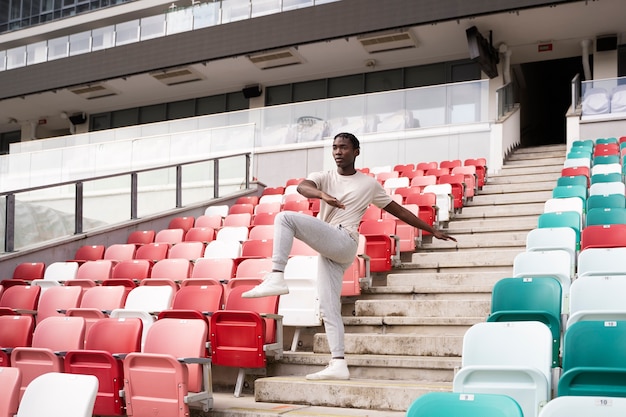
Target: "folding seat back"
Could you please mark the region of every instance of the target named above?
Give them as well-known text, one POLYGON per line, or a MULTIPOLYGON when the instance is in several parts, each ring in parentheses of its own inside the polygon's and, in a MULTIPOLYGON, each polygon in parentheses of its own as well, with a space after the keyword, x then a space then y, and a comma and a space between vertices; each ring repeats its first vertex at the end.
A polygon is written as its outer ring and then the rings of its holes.
POLYGON ((199 258, 203 256, 205 247, 203 242, 199 241, 184 241, 186 242, 181 242, 171 247, 168 253, 168 258, 173 259, 186 259, 190 261, 194 261, 199 258))
POLYGON ((0 368, 10 366, 10 350, 17 347, 26 347, 31 346, 33 333, 35 324, 35 318, 31 315, 2 315, 0 318, 0 368))
POLYGON ((19 369, 10 367, 0 367, 0 386, 2 387, 3 393, 0 397, 0 417, 14 417, 18 410, 21 381, 21 374, 19 369))
POLYGON ((622 320, 626 320, 626 306, 623 301, 626 296, 626 281, 624 277, 616 276, 582 276, 574 281, 570 289, 570 302, 569 317, 567 323, 567 328, 578 321, 589 320, 612 321, 622 320))
POLYGON ((590 416, 599 417, 622 417, 626 411, 626 398, 621 398, 601 396, 564 396, 554 398, 547 403, 541 410, 540 417, 586 417, 590 416))
POLYGON ((82 263, 79 267, 76 276, 76 280, 87 280, 99 282, 112 278, 111 276, 115 262, 111 260, 92 260, 82 263))
POLYGON ((77 262, 54 262, 46 267, 44 274, 43 280, 62 282, 75 279, 76 277, 79 265, 77 262))
POLYGON ((255 205, 258 204, 259 198, 258 196, 240 196, 242 197, 238 197, 234 204, 239 204, 243 203, 255 205))
MULTIPOLYGON (((591 179, 591 184, 607 182, 617 182, 622 181, 622 176, 621 172, 611 172, 609 173, 602 173, 592 174, 591 179)), ((621 167, 620 170, 621 171, 621 167)))
POLYGON ((607 248, 626 247, 626 223, 624 224, 614 224, 592 225, 584 228, 581 235, 581 252, 589 248, 607 248))
POLYGON ((383 186, 387 193, 393 194, 397 188, 403 187, 407 187, 411 184, 409 178, 405 177, 396 177, 390 178, 384 181, 383 186))
POLYGON ((437 181, 437 177, 434 175, 426 175, 426 174, 422 176, 418 176, 411 179, 410 184, 411 187, 419 187, 422 192, 424 188, 429 185, 435 185, 437 181))
POLYGON ((243 226, 247 227, 251 225, 252 214, 248 213, 237 213, 235 214, 230 214, 225 217, 223 221, 223 227, 235 226, 239 226, 239 227, 243 226))
POLYGON ((453 207, 456 212, 460 212, 465 204, 466 198, 465 190, 467 186, 465 182, 465 176, 462 174, 444 174, 439 176, 437 182, 439 184, 449 184, 451 187, 451 194, 453 198, 453 207))
POLYGON ((282 194, 280 195, 284 194, 285 187, 279 186, 275 187, 267 187, 263 189, 262 196, 269 195, 282 194))
POLYGON ((156 242, 144 245, 137 248, 134 259, 142 259, 149 260, 154 262, 166 259, 169 251, 170 245, 164 242, 156 242))
POLYGON ((36 319, 36 324, 40 323, 48 317, 63 316, 66 315, 57 310, 65 310, 78 307, 80 303, 83 291, 81 287, 75 286, 58 286, 50 288, 41 294, 37 310, 36 319))
POLYGON ((469 200, 475 195, 479 188, 476 166, 470 166, 461 166, 453 167, 450 174, 463 174, 465 179, 466 188, 465 190, 466 196, 469 200))
POLYGON ((366 220, 378 220, 382 218, 382 209, 372 204, 370 204, 366 209, 361 219, 361 223, 362 222, 366 220))
POLYGON ((619 164, 620 162, 619 156, 620 155, 616 154, 609 155, 602 155, 594 156, 592 162, 593 166, 604 164, 619 164))
POLYGON ((129 244, 141 245, 151 243, 153 244, 156 233, 154 230, 137 230, 132 232, 128 235, 126 243, 129 244))
POLYGON ((568 157, 564 162, 563 166, 564 168, 573 167, 583 167, 590 168, 591 166, 591 159, 588 155, 587 157, 568 157))
POLYGON ((439 163, 439 167, 442 168, 447 168, 451 170, 456 167, 458 167, 462 166, 462 161, 458 159, 454 159, 456 160, 444 160, 440 162, 439 163))
POLYGON ((550 250, 546 251, 540 251, 522 252, 515 256, 513 267, 513 277, 530 278, 552 277, 557 279, 561 283, 562 297, 562 307, 565 313, 567 312, 569 292, 572 280, 571 271, 571 258, 569 253, 564 250, 550 250))
POLYGON ((135 244, 131 243, 125 244, 115 244, 111 245, 105 250, 104 259, 119 261, 134 259, 136 250, 137 248, 135 244))
POLYGON ((578 254, 578 277, 587 276, 626 275, 626 267, 623 262, 626 256, 626 248, 619 247, 613 248, 588 248, 578 254))
POLYGON ((544 323, 551 330, 553 347, 552 352, 552 366, 557 368, 560 364, 561 314, 562 310, 562 290, 559 281, 551 277, 544 277, 540 278, 503 278, 496 282, 493 289, 491 301, 491 312, 486 321, 493 322, 520 321, 538 321, 544 323))
POLYGON ((218 215, 222 217, 223 219, 227 215, 229 210, 229 206, 227 205, 221 204, 223 205, 212 205, 207 207, 204 212, 204 215, 218 215))
POLYGON ((432 161, 430 162, 420 162, 416 164, 416 169, 420 169, 425 171, 430 169, 434 169, 438 168, 438 162, 432 161))
POLYGON ((302 328, 322 326, 318 288, 319 256, 294 256, 289 259, 285 268, 284 276, 289 288, 289 294, 282 295, 279 300, 278 314, 283 316, 283 326, 291 326, 295 327, 294 334, 291 346, 291 351, 296 351, 298 346, 300 336, 302 328))
POLYGON ((71 350, 82 349, 84 345, 85 323, 83 317, 49 317, 36 325, 33 335, 31 347, 16 347, 11 354, 12 366, 19 368, 22 374, 21 391, 23 396, 26 388, 37 376, 50 372, 63 372, 63 357, 58 355, 57 352, 65 352, 71 350))
POLYGON ((577 250, 576 233, 571 227, 547 227, 545 228, 536 228, 528 232, 526 239, 526 251, 539 251, 564 250, 568 252, 570 256, 570 263, 571 265, 570 276, 574 277, 576 270, 577 250))
POLYGON ((282 209, 284 211, 291 211, 302 212, 308 210, 309 210, 310 204, 308 200, 303 198, 304 199, 286 201, 283 206, 282 209))
POLYGON ((578 226, 580 230, 583 226, 583 217, 585 212, 584 209, 585 205, 582 199, 575 197, 564 197, 562 198, 552 198, 545 201, 544 206, 544 213, 563 212, 573 211, 578 213, 582 223, 578 226))
POLYGON ((622 194, 622 195, 626 194, 626 185, 622 182, 606 182, 600 183, 591 184, 589 188, 589 195, 599 195, 618 194, 622 194))
POLYGON ((251 227, 249 233, 249 239, 254 240, 264 239, 267 240, 273 240, 274 234, 274 224, 270 225, 259 225, 251 227))
POLYGON ((224 303, 224 287, 221 285, 186 285, 176 292, 172 305, 172 310, 194 310, 203 313, 211 313, 222 308, 224 303))
POLYGON ((582 175, 578 175, 574 176, 562 176, 557 179, 557 186, 578 185, 586 187, 590 186, 589 185, 589 177, 582 175))
POLYGON ((266 257, 264 258, 254 258, 244 259, 237 265, 235 275, 236 278, 263 278, 264 276, 272 271, 272 260, 266 257))
POLYGON ((582 221, 580 213, 573 211, 564 211, 562 212, 545 212, 539 215, 537 224, 539 228, 569 227, 573 229, 576 235, 577 249, 579 248, 580 242, 580 232, 582 221))
POLYGON ((438 218, 438 222, 448 222, 452 215, 454 207, 453 203, 452 190, 452 186, 449 184, 437 184, 433 185, 427 185, 422 192, 427 193, 432 192, 437 196, 438 218))
POLYGON ((571 197, 579 198, 584 208, 588 194, 588 188, 580 185, 568 185, 566 186, 557 186, 553 188, 552 194, 552 198, 556 199, 559 198, 573 198, 571 197))
POLYGON ((277 213, 278 212, 263 212, 265 213, 260 213, 256 214, 253 218, 252 223, 253 226, 262 225, 274 225, 274 220, 277 213))
POLYGON ((307 256, 317 256, 319 253, 312 248, 307 244, 296 238, 293 241, 292 247, 290 252, 290 256, 302 255, 307 256))
POLYGON ((482 189, 484 185, 487 181, 487 177, 488 175, 486 161, 483 157, 478 159, 465 159, 463 165, 466 166, 476 166, 477 183, 478 189, 482 189))
POLYGON ((149 260, 145 259, 131 259, 129 260, 124 260, 117 263, 114 267, 111 274, 111 279, 127 279, 140 281, 149 277, 150 275, 153 263, 149 260))
POLYGON ((229 280, 234 276, 235 268, 234 260, 230 258, 205 258, 207 257, 196 260, 196 261, 190 278, 194 279, 205 278, 210 278, 218 280, 229 280))
POLYGON ((626 321, 601 321, 591 320, 589 321, 579 321, 569 326, 565 332, 564 338, 562 368, 563 372, 558 383, 558 396, 593 396, 626 397, 626 351, 624 347, 626 343, 626 321))
POLYGON ((561 171, 561 176, 573 176, 582 175, 587 177, 588 178, 587 185, 588 187, 590 182, 589 179, 591 174, 590 172, 590 168, 586 166, 579 166, 577 167, 564 167, 561 171))
POLYGON ((184 238, 185 231, 181 228, 174 229, 166 229, 160 230, 156 233, 155 238, 155 243, 166 243, 172 245, 182 242, 184 238))
POLYGON ((438 178, 442 176, 444 175, 448 175, 450 172, 450 168, 433 168, 425 171, 425 175, 428 176, 432 175, 438 178))
POLYGON ((510 396, 519 404, 525 417, 536 417, 542 407, 551 397, 552 334, 545 324, 535 321, 521 321, 517 322, 484 322, 473 325, 463 336, 462 365, 453 380, 453 392, 472 394, 497 394, 510 396))
POLYGON ((98 388, 98 381, 96 377, 89 375, 71 375, 59 372, 50 372, 35 378, 25 391, 21 400, 16 417, 34 417, 38 416, 57 417, 88 417, 92 415, 98 388))
POLYGON ((391 171, 387 171, 376 173, 375 174, 375 179, 382 185, 384 185, 385 181, 392 178, 398 178, 399 176, 399 172, 397 171, 393 170, 391 171))
POLYGON ((216 240, 221 241, 231 241, 242 242, 248 239, 249 229, 247 226, 225 226, 218 231, 216 236, 216 240))
POLYGON ((41 287, 37 286, 15 285, 4 290, 0 299, 0 314, 13 314, 21 310, 30 311, 37 310, 40 295, 41 291, 41 287))
MULTIPOLYGON (((389 213, 385 211, 382 215, 382 219, 392 219, 396 222, 395 233, 398 239, 399 248, 400 252, 413 252, 416 248, 416 241, 421 239, 421 229, 418 229, 402 221, 389 213)), ((419 207, 415 204, 400 204, 406 209, 416 216, 419 216, 419 207)))
POLYGON ((590 195, 587 200, 587 205, 586 210, 588 213, 591 209, 598 208, 626 208, 626 196, 619 194, 608 194, 606 195, 590 195))
POLYGON ((20 279, 28 281, 31 281, 35 279, 43 279, 45 268, 45 263, 41 262, 24 262, 17 265, 13 270, 12 279, 20 279))
POLYGON ((193 265, 189 259, 183 258, 169 258, 161 260, 154 265, 151 270, 150 279, 169 279, 173 281, 181 281, 190 277, 193 265))
POLYGON ((205 249, 204 258, 226 258, 235 259, 241 257, 241 242, 236 240, 216 240, 209 243, 205 249))
MULTIPOLYGON (((246 368, 266 368, 266 355, 272 353, 278 360, 282 355, 282 325, 279 321, 281 317, 277 313, 279 296, 273 296, 249 299, 241 298, 242 293, 252 288, 255 284, 251 282, 249 284, 233 286, 229 289, 224 310, 216 311, 211 317, 210 326, 211 332, 210 336, 212 355, 212 363, 216 365, 235 367, 239 368, 238 378, 235 387, 235 396, 240 396, 243 385, 246 368)), ((239 281, 235 279, 230 282, 239 281)))
POLYGON ((75 308, 69 308, 65 311, 65 315, 81 317, 85 318, 85 339, 88 340, 92 326, 101 319, 106 318, 113 310, 123 308, 126 297, 130 290, 126 287, 121 285, 113 286, 97 286, 87 289, 83 294, 79 307, 75 308))
POLYGON ((626 208, 616 208, 606 207, 604 208, 594 208, 589 210, 586 216, 586 226, 601 225, 626 224, 626 208))
POLYGON ((242 242, 241 253, 241 258, 271 258, 273 251, 273 239, 249 239, 242 242))
POLYGON ((214 228, 210 227, 194 227, 189 230, 185 236, 185 242, 201 242, 205 244, 215 239, 215 232, 214 228))
POLYGON ((73 260, 78 261, 92 261, 96 260, 103 259, 105 250, 105 245, 83 245, 76 250, 73 260))
POLYGON ((190 416, 190 407, 199 408, 206 412, 212 407, 213 401, 210 368, 210 360, 205 357, 205 347, 208 331, 206 320, 198 319, 163 318, 154 323, 147 334, 143 351, 128 354, 124 361, 124 390, 126 401, 126 414, 130 416, 145 417, 157 415, 176 417, 190 416))
MULTIPOLYGON (((591 179, 594 175, 609 174, 616 174, 620 175, 622 172, 622 166, 618 163, 609 163, 605 164, 596 164, 591 168, 590 175, 590 184, 595 183, 591 179)), ((621 178, 613 177, 615 180, 610 182, 617 182, 621 181, 621 178)), ((606 181, 595 181, 598 182, 608 182, 606 181)))
POLYGON ((462 417, 523 417, 524 415, 518 403, 510 397, 505 395, 491 394, 463 394, 448 392, 429 392, 419 397, 410 404, 405 417, 462 417))
POLYGON ((411 171, 415 169, 415 164, 411 163, 406 163, 408 164, 396 164, 393 168, 394 171, 397 171, 401 174, 406 171, 411 171))
POLYGON ((183 229, 183 239, 186 232, 194 226, 195 222, 195 217, 191 216, 178 216, 180 217, 175 217, 171 219, 168 225, 167 229, 183 229))
MULTIPOLYGON (((254 214, 255 207, 257 207, 250 204, 245 203, 241 204, 233 204, 229 209, 227 214, 225 215, 231 214, 246 213, 250 214, 254 214)), ((224 218, 227 216, 223 216, 224 218)))
POLYGON ((277 201, 266 201, 264 202, 262 197, 258 205, 254 206, 254 214, 265 213, 269 213, 278 212, 282 210, 282 196, 265 196, 268 197, 276 197, 277 201))
POLYGON ((122 359, 113 355, 125 355, 132 352, 138 352, 141 348, 142 322, 139 318, 130 319, 101 319, 94 323, 91 331, 86 338, 84 349, 68 351, 65 357, 64 366, 64 372, 76 375, 92 375, 98 378, 98 391, 93 410, 94 415, 125 415, 124 399, 120 395, 124 380, 122 359))
POLYGON ((223 220, 224 217, 218 214, 211 215, 203 215, 198 217, 195 222, 194 227, 208 227, 212 228, 216 230, 222 227, 223 220))

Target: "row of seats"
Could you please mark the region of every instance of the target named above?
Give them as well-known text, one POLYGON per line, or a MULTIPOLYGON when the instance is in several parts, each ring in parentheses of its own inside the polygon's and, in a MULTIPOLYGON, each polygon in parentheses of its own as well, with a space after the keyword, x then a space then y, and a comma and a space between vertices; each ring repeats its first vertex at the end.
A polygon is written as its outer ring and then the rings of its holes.
MULTIPOLYGON (((626 268, 623 264, 626 247, 600 247, 580 242, 580 236, 595 227, 593 214, 590 221, 587 198, 560 194, 557 185, 539 217, 537 227, 527 234, 526 250, 515 257, 512 276, 500 279, 493 287, 490 314, 485 322, 474 325, 464 335, 461 369, 454 376, 452 393, 416 400, 409 410, 408 416, 417 416, 420 409, 429 410, 444 401, 454 410, 467 410, 469 416, 476 410, 482 415, 503 415, 531 417, 592 415, 611 416, 626 413, 626 397, 626 388, 623 377, 626 372, 626 358, 623 348, 626 335, 626 309, 622 306, 626 293, 626 268), (576 214, 571 222, 553 220, 569 212, 576 214), (510 397, 513 401, 504 401, 503 396, 510 397)), ((589 176, 585 176, 583 188, 587 191, 589 176)))

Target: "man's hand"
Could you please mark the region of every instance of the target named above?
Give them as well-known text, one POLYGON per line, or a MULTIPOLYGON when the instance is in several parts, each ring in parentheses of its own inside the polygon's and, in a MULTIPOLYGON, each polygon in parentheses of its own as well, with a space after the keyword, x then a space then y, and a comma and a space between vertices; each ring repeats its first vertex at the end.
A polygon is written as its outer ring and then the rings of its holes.
POLYGON ((453 237, 437 229, 435 229, 435 231, 433 234, 434 237, 441 240, 450 240, 456 242, 458 241, 453 237))
POLYGON ((336 208, 344 209, 345 207, 343 203, 342 203, 336 198, 325 193, 323 193, 322 198, 323 201, 329 205, 333 207, 338 207, 336 208))

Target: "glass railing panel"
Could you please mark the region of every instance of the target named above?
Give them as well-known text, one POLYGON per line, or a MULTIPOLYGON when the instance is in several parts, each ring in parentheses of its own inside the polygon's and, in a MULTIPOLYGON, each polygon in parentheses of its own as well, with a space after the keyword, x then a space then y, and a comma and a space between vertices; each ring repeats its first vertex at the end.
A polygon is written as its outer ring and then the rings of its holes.
POLYGON ((30 65, 43 62, 46 62, 47 58, 47 42, 45 41, 27 45, 27 65, 30 65))
POLYGON ((193 9, 187 8, 185 9, 169 12, 165 15, 166 23, 166 34, 169 35, 193 30, 194 20, 194 16, 193 9))
POLYGON ((26 58, 27 54, 26 50, 26 46, 22 46, 14 48, 7 50, 6 70, 8 70, 23 67, 26 65, 26 58))
POLYGON ((370 117, 370 132, 384 132, 396 130, 402 130, 414 127, 412 113, 406 109, 405 101, 406 93, 400 90, 383 94, 378 93, 366 96, 366 112, 370 117))
POLYGON ((220 6, 220 2, 215 2, 211 3, 204 3, 199 5, 192 8, 193 12, 193 29, 199 29, 203 28, 217 25, 221 23, 220 18, 221 13, 220 6))
POLYGON ((245 189, 246 177, 246 171, 245 156, 239 156, 235 157, 227 158, 219 160, 219 188, 218 195, 221 196, 227 195, 236 191, 245 189))
POLYGON ((92 38, 92 50, 95 51, 110 48, 115 46, 115 26, 108 26, 102 28, 94 29, 91 36, 92 38))
POLYGON ((619 77, 603 79, 584 81, 581 84, 582 106, 583 116, 606 114, 618 114, 623 115, 626 111, 626 77, 619 77))
MULTIPOLYGON (((15 251, 36 243, 65 237, 73 235, 75 231, 75 210, 74 201, 75 193, 71 187, 63 186, 59 187, 52 187, 41 190, 15 194, 15 212, 14 245, 15 251)), ((101 223, 97 221, 85 220, 83 224, 93 227, 101 223)))
POLYGON ((484 107, 481 102, 481 85, 476 83, 460 83, 458 84, 451 84, 447 86, 449 107, 450 111, 448 123, 452 124, 469 123, 474 123, 483 120, 483 115, 484 107))
POLYGON ((441 126, 446 124, 446 111, 447 99, 445 86, 438 86, 434 87, 425 87, 413 89, 406 92, 406 109, 411 112, 411 116, 415 127, 424 127, 441 126))
POLYGON ((69 36, 65 36, 49 40, 48 41, 48 60, 53 60, 58 59, 65 58, 69 56, 69 36))
POLYGON ((222 24, 226 23, 238 21, 250 18, 251 8, 250 0, 230 0, 222 2, 222 24))
POLYGON ((83 184, 83 231, 88 231, 95 227, 120 223, 131 218, 131 191, 130 176, 126 175, 109 178, 88 181, 83 184))
POLYGON ((87 53, 91 51, 91 31, 87 31, 76 34, 70 35, 69 40, 69 55, 72 56, 87 53))
POLYGON ((139 34, 140 32, 139 19, 128 22, 126 22, 115 25, 115 45, 118 46, 127 44, 139 41, 139 34))
POLYGON ((212 199, 214 196, 214 162, 212 161, 198 163, 185 165, 182 168, 182 205, 185 206, 191 205, 212 199))
POLYGON ((164 37, 166 33, 165 26, 165 15, 159 15, 143 18, 140 21, 140 40, 142 41, 159 37, 164 37))
POLYGON ((175 207, 176 197, 176 168, 166 168, 157 170, 138 173, 138 180, 137 213, 139 218, 167 211, 175 207))
POLYGON ((251 9, 251 16, 252 18, 281 12, 281 6, 282 0, 252 0, 251 9))
POLYGON ((0 51, 0 71, 5 71, 6 69, 6 61, 7 55, 6 51, 0 51))
POLYGON ((300 8, 313 6, 314 1, 312 0, 283 0, 283 10, 286 11, 300 8))

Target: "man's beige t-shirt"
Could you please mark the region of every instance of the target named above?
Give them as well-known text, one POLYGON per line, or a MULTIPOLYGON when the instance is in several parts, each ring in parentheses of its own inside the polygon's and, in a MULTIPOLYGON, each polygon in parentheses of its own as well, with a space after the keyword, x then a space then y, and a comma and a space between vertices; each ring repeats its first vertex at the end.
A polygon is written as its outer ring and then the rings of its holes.
POLYGON ((346 229, 354 239, 358 241, 358 229, 361 219, 370 203, 380 208, 387 206, 392 200, 379 183, 372 177, 358 171, 354 174, 346 176, 338 174, 336 170, 327 171, 311 173, 307 178, 315 183, 320 190, 334 197, 344 205, 344 209, 329 206, 322 200, 320 206, 319 218, 332 225, 339 226, 346 229))

